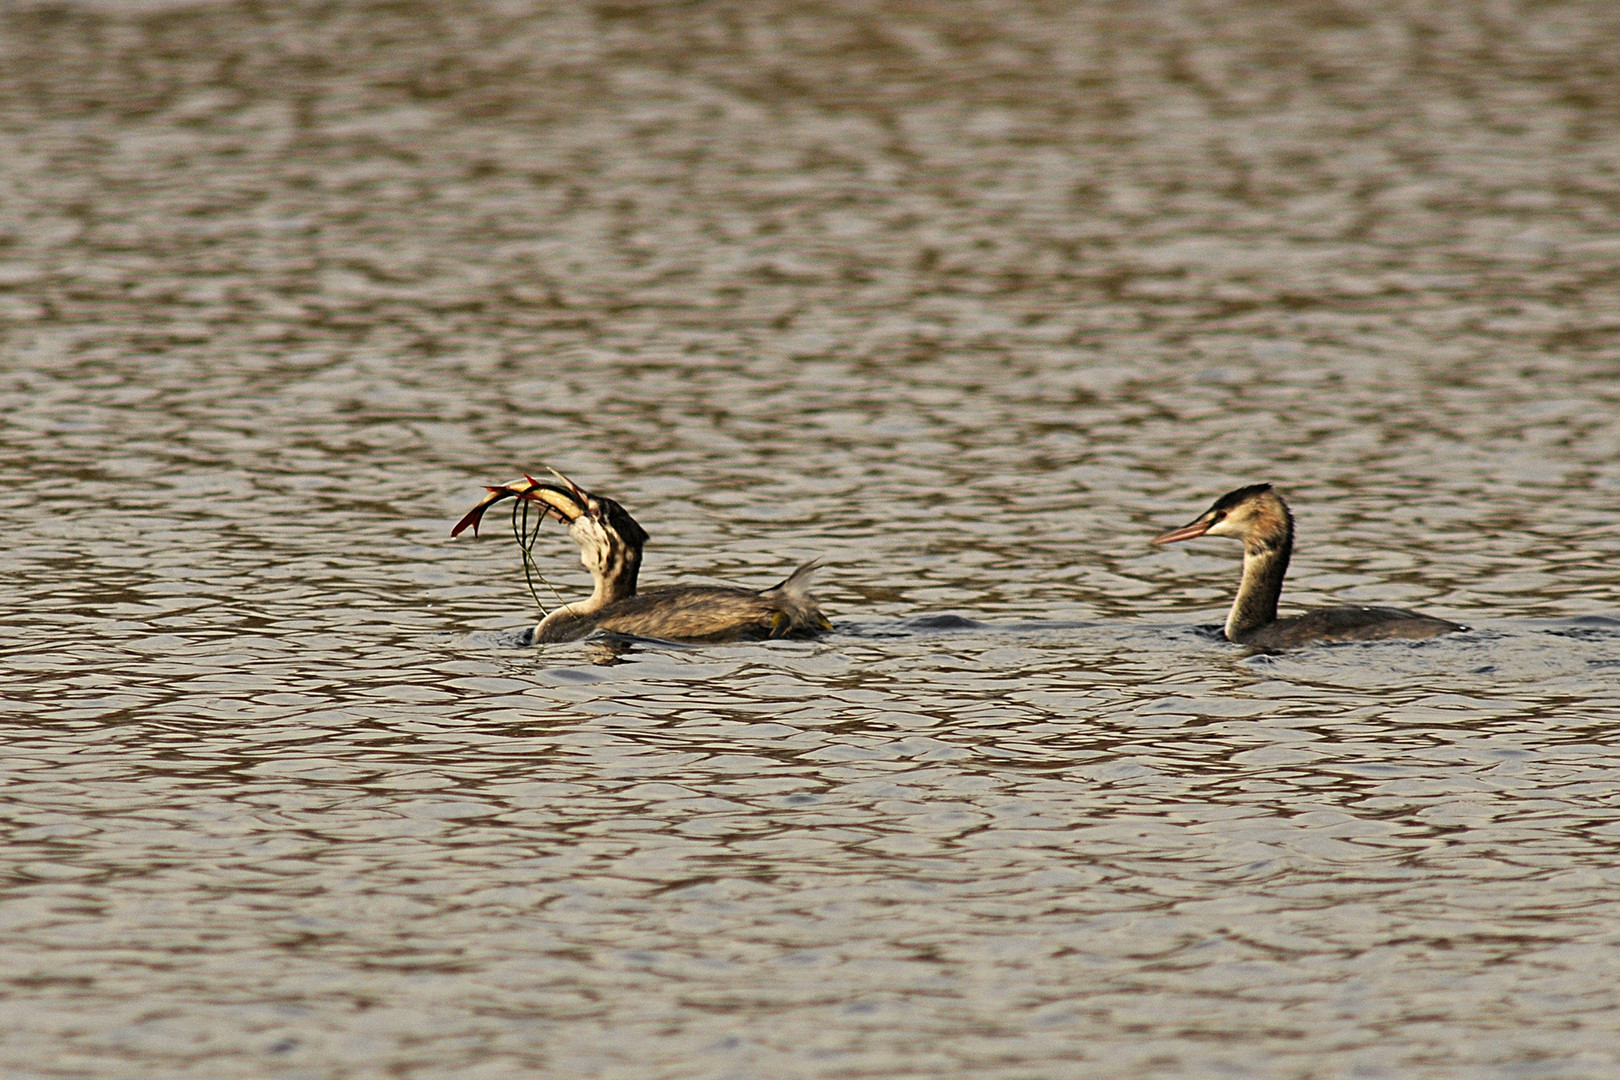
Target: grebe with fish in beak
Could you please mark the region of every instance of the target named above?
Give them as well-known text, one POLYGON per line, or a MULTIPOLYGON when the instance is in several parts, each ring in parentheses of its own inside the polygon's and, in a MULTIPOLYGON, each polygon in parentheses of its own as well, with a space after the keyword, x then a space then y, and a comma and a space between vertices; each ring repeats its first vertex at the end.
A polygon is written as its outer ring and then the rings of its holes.
POLYGON ((648 534, 616 500, 588 492, 553 470, 554 481, 529 478, 486 488, 490 493, 451 530, 452 538, 471 526, 475 534, 486 509, 507 497, 540 507, 542 514, 565 524, 581 552, 581 563, 592 575, 594 589, 587 599, 566 603, 545 615, 534 631, 534 644, 573 641, 599 631, 689 643, 811 637, 833 629, 807 586, 818 564, 812 560, 801 565, 780 584, 764 590, 704 585, 654 587, 638 592, 638 577, 648 534))

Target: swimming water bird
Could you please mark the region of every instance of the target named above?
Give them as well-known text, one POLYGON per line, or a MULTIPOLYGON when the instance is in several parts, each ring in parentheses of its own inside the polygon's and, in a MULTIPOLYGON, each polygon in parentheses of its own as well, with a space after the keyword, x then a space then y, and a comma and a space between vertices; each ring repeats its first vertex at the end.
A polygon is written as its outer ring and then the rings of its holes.
POLYGON ((1458 624, 1405 609, 1362 606, 1346 606, 1317 609, 1299 616, 1277 619, 1277 607, 1292 549, 1294 531, 1292 515, 1283 499, 1267 484, 1258 484, 1227 492, 1191 523, 1156 536, 1150 543, 1161 545, 1208 535, 1240 539, 1244 546, 1243 569, 1238 592, 1225 625, 1225 636, 1231 641, 1273 651, 1309 644, 1399 638, 1425 638, 1464 629, 1458 624))
POLYGON ((667 586, 638 591, 638 575, 648 534, 617 501, 585 491, 554 470, 556 482, 529 477, 496 487, 451 530, 453 538, 471 526, 475 533, 485 511, 501 499, 513 498, 537 505, 543 514, 565 524, 581 551, 581 564, 592 574, 594 589, 587 599, 568 603, 546 614, 532 637, 536 644, 577 640, 598 631, 686 642, 713 642, 813 636, 833 628, 807 589, 817 562, 804 563, 776 587, 760 591, 724 586, 667 586))

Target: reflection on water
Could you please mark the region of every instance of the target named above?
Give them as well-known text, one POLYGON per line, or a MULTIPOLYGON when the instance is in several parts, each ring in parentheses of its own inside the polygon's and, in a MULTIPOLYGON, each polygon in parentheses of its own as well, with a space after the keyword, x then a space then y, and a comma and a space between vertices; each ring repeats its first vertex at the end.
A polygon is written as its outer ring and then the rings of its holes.
MULTIPOLYGON (((875 1075, 1599 1076, 1614 1071, 1620 541, 1620 299, 1614 279, 1620 17, 1604 3, 1393 14, 1353 4, 979 5, 434 5, 408 2, 295 8, 232 4, 17 6, 0 13, 0 409, 0 499, 6 507, 0 932, 7 1072, 48 1076, 875 1075), (549 462, 623 502, 653 534, 642 579, 768 585, 815 556, 833 637, 698 649, 591 642, 534 650, 517 644, 534 615, 508 538, 447 539, 480 487, 549 462), (1472 627, 1451 638, 1248 657, 1214 635, 1238 575, 1235 549, 1151 550, 1145 542, 1230 487, 1266 479, 1288 491, 1300 536, 1283 608, 1331 602, 1414 606, 1472 627)), ((558 529, 535 548, 562 595, 584 595, 573 546, 558 529)))

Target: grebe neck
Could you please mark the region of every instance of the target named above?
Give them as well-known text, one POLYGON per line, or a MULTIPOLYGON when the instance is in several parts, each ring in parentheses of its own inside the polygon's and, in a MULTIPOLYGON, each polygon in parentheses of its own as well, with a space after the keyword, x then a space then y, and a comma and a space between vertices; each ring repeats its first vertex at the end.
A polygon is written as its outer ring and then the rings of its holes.
POLYGON ((544 638, 547 628, 598 612, 609 605, 636 595, 641 552, 631 547, 613 546, 600 560, 599 564, 585 563, 592 569, 593 591, 588 598, 563 605, 546 615, 537 628, 537 634, 544 638))
POLYGON ((1285 520, 1285 527, 1279 534, 1245 537, 1242 578, 1225 627, 1225 636, 1230 640, 1235 641, 1276 620, 1279 599, 1291 555, 1293 534, 1292 520, 1285 520))

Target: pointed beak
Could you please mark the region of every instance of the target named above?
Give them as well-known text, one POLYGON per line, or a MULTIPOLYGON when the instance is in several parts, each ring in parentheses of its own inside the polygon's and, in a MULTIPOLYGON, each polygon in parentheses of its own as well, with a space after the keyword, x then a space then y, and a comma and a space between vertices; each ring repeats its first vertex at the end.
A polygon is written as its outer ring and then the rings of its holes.
POLYGON ((1168 531, 1152 539, 1149 543, 1154 546, 1158 546, 1203 536, 1214 523, 1214 519, 1209 517, 1201 517, 1191 523, 1168 531))
MULTIPOLYGON (((552 467, 547 466, 547 471, 571 493, 582 508, 586 505, 590 496, 588 492, 582 489, 569 478, 552 467)), ((538 483, 529 478, 531 483, 538 483)))

